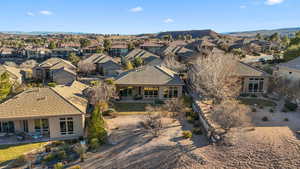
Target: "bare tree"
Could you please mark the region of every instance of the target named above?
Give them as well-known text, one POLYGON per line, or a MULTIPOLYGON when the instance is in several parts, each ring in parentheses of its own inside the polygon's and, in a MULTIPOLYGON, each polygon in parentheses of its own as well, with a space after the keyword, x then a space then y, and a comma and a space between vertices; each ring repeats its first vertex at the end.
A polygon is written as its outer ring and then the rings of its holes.
POLYGON ((209 96, 213 98, 219 102, 224 99, 236 97, 240 93, 241 87, 241 80, 239 76, 237 76, 237 69, 238 63, 237 59, 234 55, 230 54, 226 54, 225 52, 213 52, 206 57, 199 57, 191 67, 188 73, 190 82, 196 91, 201 93, 201 94, 209 96))
POLYGON ((82 73, 88 74, 95 71, 96 69, 96 65, 92 63, 84 61, 79 61, 78 66, 78 71, 82 73))
POLYGON ((101 81, 98 85, 88 89, 85 92, 84 90, 85 95, 87 95, 89 103, 93 105, 94 105, 100 102, 106 102, 110 100, 110 98, 112 98, 114 97, 116 93, 116 89, 114 85, 109 84, 102 82, 101 81))
POLYGON ((162 66, 164 66, 174 71, 179 72, 184 70, 185 69, 185 65, 181 63, 176 60, 175 55, 171 54, 167 54, 164 58, 162 64, 162 66))
POLYGON ((165 101, 165 103, 162 107, 163 110, 168 112, 167 115, 170 115, 174 117, 179 115, 182 114, 183 114, 183 112, 187 109, 185 104, 184 103, 183 99, 173 99, 165 101))
POLYGON ((143 124, 143 125, 146 129, 150 131, 150 132, 154 137, 158 137, 161 133, 162 128, 163 130, 163 125, 162 118, 163 116, 161 112, 161 107, 154 106, 150 106, 150 105, 146 107, 147 115, 145 116, 145 120, 143 124))
POLYGON ((250 116, 247 114, 251 111, 249 107, 245 105, 241 104, 236 100, 232 99, 228 100, 223 100, 220 104, 215 106, 212 113, 212 117, 215 122, 220 125, 223 129, 228 130, 233 127, 238 127, 242 126, 246 124, 250 124, 251 120, 250 116))

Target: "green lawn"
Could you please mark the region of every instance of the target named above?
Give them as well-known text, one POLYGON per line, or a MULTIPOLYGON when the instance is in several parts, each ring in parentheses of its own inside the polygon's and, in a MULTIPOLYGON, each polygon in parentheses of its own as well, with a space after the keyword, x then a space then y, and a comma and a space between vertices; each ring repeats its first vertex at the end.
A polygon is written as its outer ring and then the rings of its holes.
POLYGON ((143 112, 145 111, 145 107, 150 104, 142 103, 115 103, 114 105, 114 109, 118 112, 122 113, 123 112, 143 112))
POLYGON ((23 155, 23 154, 42 147, 48 143, 32 143, 32 144, 14 145, 4 145, 0 146, 0 163, 2 163, 11 160, 15 159, 21 155, 23 155))
POLYGON ((275 102, 267 100, 256 98, 241 98, 239 99, 242 104, 251 105, 252 105, 252 106, 256 104, 258 106, 269 107, 273 107, 277 105, 275 102))

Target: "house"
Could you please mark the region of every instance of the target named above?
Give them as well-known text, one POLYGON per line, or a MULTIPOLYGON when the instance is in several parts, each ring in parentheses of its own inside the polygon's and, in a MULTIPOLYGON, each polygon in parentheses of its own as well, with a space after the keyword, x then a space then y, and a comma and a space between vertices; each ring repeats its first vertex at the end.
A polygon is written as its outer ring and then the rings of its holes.
POLYGON ((34 58, 35 59, 42 59, 50 56, 51 52, 51 50, 44 48, 35 48, 31 49, 27 49, 25 50, 25 54, 28 59, 34 58))
POLYGON ((163 56, 171 55, 175 55, 179 61, 185 61, 187 60, 195 54, 193 50, 183 47, 175 46, 166 46, 162 48, 159 52, 160 55, 163 56))
POLYGON ((127 45, 125 44, 121 44, 115 43, 117 44, 113 44, 109 50, 109 52, 108 52, 110 56, 115 57, 121 57, 125 56, 128 52, 129 51, 127 45))
POLYGON ((0 75, 5 72, 7 72, 9 75, 11 83, 16 84, 17 86, 23 83, 23 76, 20 69, 19 69, 15 67, 3 65, 0 65, 0 75))
POLYGON ((123 73, 118 77, 116 78, 115 83, 120 100, 142 100, 146 101, 161 100, 165 100, 174 98, 178 98, 182 96, 182 89, 184 84, 183 82, 176 73, 163 66, 144 66, 137 69, 131 70, 123 73))
POLYGON ((140 45, 140 48, 144 50, 148 51, 152 53, 157 53, 163 46, 162 44, 156 43, 147 42, 145 43, 140 45))
POLYGON ((72 48, 56 48, 55 50, 54 48, 51 52, 51 57, 57 57, 65 59, 69 57, 68 56, 72 53, 79 54, 79 50, 72 48))
POLYGON ((300 57, 298 57, 294 59, 284 63, 279 64, 277 67, 277 70, 273 73, 279 76, 284 77, 291 80, 295 82, 300 82, 300 57))
POLYGON ((124 58, 129 61, 134 61, 135 58, 141 58, 143 60, 143 64, 146 65, 158 65, 162 63, 162 61, 159 56, 158 56, 154 54, 149 52, 142 49, 137 49, 137 48, 133 50, 127 54, 124 58))
POLYGON ((14 57, 15 55, 15 49, 11 48, 0 48, 0 57, 14 57))
POLYGON ((94 54, 84 60, 84 62, 91 63, 95 64, 96 66, 96 71, 100 73, 101 75, 106 76, 116 76, 121 72, 122 68, 123 67, 119 64, 118 64, 117 60, 107 55, 103 54, 94 54))
POLYGON ((71 63, 68 61, 64 60, 60 58, 50 58, 33 68, 33 78, 37 80, 44 81, 52 81, 58 84, 67 84, 72 83, 75 79, 76 81, 76 72, 77 68, 71 63))
MULTIPOLYGON (((33 88, 26 90, 1 104, 0 105, 0 133, 7 133, 8 135, 12 135, 22 133, 31 138, 31 139, 44 138, 48 140, 65 139, 70 139, 77 138, 84 135, 85 117, 85 112, 76 104, 73 103, 76 101, 71 101, 72 98, 68 98, 51 88, 33 88)), ((66 87, 62 92, 69 91, 66 87)))

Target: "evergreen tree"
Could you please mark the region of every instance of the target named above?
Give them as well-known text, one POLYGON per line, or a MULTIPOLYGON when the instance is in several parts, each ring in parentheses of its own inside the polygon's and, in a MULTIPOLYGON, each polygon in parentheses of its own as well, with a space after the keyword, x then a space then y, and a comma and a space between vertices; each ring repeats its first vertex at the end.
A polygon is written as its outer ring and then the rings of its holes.
POLYGON ((57 48, 57 47, 54 41, 51 41, 48 47, 50 49, 52 49, 57 48))
POLYGON ((9 74, 7 72, 3 72, 5 73, 1 74, 0 79, 0 101, 4 99, 8 96, 11 91, 12 87, 12 85, 10 81, 9 74))
POLYGON ((125 69, 128 70, 130 70, 134 68, 131 62, 129 61, 127 61, 125 65, 125 69))
POLYGON ((75 65, 77 65, 80 60, 80 56, 79 58, 75 53, 70 53, 68 57, 68 60, 74 64, 75 65))
POLYGON ((103 42, 104 49, 105 51, 109 51, 109 49, 110 49, 112 45, 112 41, 109 39, 104 39, 104 44, 103 42))
POLYGON ((97 138, 100 143, 104 143, 104 141, 107 135, 107 133, 105 129, 105 122, 103 118, 102 113, 100 110, 103 109, 99 106, 101 105, 96 105, 93 112, 92 113, 90 120, 88 124, 88 140, 91 141, 91 140, 97 138))

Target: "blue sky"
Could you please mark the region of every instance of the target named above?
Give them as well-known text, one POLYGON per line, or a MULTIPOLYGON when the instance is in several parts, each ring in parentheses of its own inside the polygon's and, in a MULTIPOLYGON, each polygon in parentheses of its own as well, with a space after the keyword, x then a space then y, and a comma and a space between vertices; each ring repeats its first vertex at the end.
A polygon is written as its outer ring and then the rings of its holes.
POLYGON ((0 31, 54 31, 77 32, 102 33, 115 33, 126 34, 149 33, 172 30, 211 29, 220 32, 243 31, 247 30, 266 29, 293 27, 299 27, 300 11, 300 0, 1 0, 0 5, 0 31))

